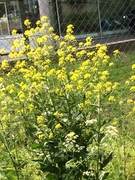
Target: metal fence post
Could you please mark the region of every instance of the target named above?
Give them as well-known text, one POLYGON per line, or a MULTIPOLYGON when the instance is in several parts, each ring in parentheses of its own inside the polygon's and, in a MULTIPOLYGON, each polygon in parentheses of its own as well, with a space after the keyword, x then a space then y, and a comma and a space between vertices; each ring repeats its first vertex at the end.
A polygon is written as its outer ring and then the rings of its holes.
POLYGON ((97 0, 98 15, 99 23, 100 34, 101 38, 103 36, 101 24, 101 20, 100 7, 100 0, 97 0))
POLYGON ((50 20, 50 16, 49 5, 49 0, 38 0, 39 7, 40 17, 41 18, 43 16, 47 16, 48 20, 50 20))
POLYGON ((18 0, 19 7, 20 11, 20 16, 21 20, 22 32, 24 33, 26 29, 26 26, 24 24, 25 18, 26 20, 25 14, 25 10, 24 1, 22 0, 18 0))
POLYGON ((60 16, 59 11, 58 0, 56 0, 56 9, 57 21, 59 33, 60 37, 62 36, 61 27, 60 16))

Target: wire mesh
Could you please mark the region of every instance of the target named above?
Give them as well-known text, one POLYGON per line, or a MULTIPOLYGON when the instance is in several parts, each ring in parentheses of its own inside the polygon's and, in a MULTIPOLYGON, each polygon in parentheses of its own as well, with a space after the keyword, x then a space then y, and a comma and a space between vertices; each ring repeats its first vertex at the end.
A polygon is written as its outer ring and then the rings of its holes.
POLYGON ((46 15, 50 20, 51 24, 54 28, 56 33, 60 35, 60 36, 64 36, 66 29, 68 24, 74 24, 74 32, 76 37, 78 41, 82 40, 89 36, 94 38, 93 45, 97 43, 106 44, 114 44, 118 45, 123 48, 122 43, 124 43, 124 50, 134 48, 135 30, 135 1, 133 0, 79 0, 16 0, 12 1, 6 0, 0 0, 0 48, 6 48, 7 53, 10 52, 11 47, 13 40, 11 33, 13 29, 17 30, 19 34, 24 34, 25 28, 23 22, 27 17, 32 22, 32 26, 35 26, 36 22, 41 16, 46 15), (130 43, 130 48, 129 45, 129 41, 130 43))

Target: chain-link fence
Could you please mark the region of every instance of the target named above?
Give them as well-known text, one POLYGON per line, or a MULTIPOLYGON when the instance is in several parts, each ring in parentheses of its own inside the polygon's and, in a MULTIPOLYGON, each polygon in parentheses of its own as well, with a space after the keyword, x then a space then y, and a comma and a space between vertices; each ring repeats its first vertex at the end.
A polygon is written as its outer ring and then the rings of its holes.
POLYGON ((130 43, 130 50, 134 44, 135 34, 135 0, 118 0, 120 1, 112 0, 14 0, 16 1, 8 0, 0 0, 0 48, 6 48, 6 51, 9 52, 12 44, 13 38, 11 34, 13 29, 17 29, 19 34, 23 34, 25 28, 23 23, 26 18, 29 18, 32 23, 32 26, 35 26, 36 21, 43 15, 47 15, 50 20, 51 24, 54 28, 56 33, 60 35, 60 36, 64 36, 66 28, 68 24, 74 24, 74 32, 78 41, 84 39, 88 36, 90 36, 94 39, 93 43, 117 44, 122 47, 122 43, 124 43, 124 48, 129 47, 129 41, 130 43))

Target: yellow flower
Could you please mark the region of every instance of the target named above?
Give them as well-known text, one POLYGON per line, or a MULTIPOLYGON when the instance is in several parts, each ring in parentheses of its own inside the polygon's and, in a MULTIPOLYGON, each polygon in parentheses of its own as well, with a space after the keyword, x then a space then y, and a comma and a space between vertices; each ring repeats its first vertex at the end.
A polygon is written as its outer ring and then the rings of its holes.
POLYGON ((7 110, 7 106, 5 106, 1 108, 1 111, 6 111, 7 110))
POLYGON ((135 92, 135 86, 132 86, 130 89, 130 91, 135 92))
POLYGON ((110 57, 107 55, 105 55, 104 58, 104 60, 108 60, 110 57))
POLYGON ((59 123, 55 125, 55 129, 57 130, 61 128, 62 127, 60 123, 59 123))
POLYGON ((4 48, 0 49, 0 54, 5 54, 6 52, 4 48))
POLYGON ((54 76, 55 70, 53 67, 51 70, 50 68, 50 70, 47 74, 48 77, 52 76, 53 74, 54 76))
POLYGON ((84 56, 86 53, 86 51, 84 50, 82 50, 78 53, 80 53, 80 56, 84 56))
POLYGON ((7 85, 6 90, 10 93, 14 92, 14 84, 10 84, 12 85, 7 85))
POLYGON ((122 99, 120 102, 119 100, 119 102, 120 107, 123 103, 122 99))
POLYGON ((133 107, 132 111, 135 112, 135 107, 133 107))
POLYGON ((23 81, 22 83, 21 81, 20 86, 22 90, 26 90, 27 86, 26 83, 25 85, 23 81))
POLYGON ((120 84, 117 82, 116 81, 112 87, 114 89, 120 84))
POLYGON ((84 83, 82 79, 81 79, 77 81, 77 89, 80 90, 84 88, 84 83))
POLYGON ((117 121, 113 121, 111 124, 114 126, 118 124, 118 122, 117 121))
POLYGON ((56 73, 58 80, 62 81, 60 80, 65 81, 66 81, 67 77, 66 73, 65 68, 60 69, 62 70, 57 70, 57 71, 56 73))
POLYGON ((133 100, 132 99, 128 99, 127 102, 129 104, 133 103, 133 100))
POLYGON ((54 40, 58 41, 60 37, 57 35, 55 35, 54 38, 54 40))
POLYGON ((31 23, 29 20, 30 19, 26 19, 24 22, 24 25, 28 27, 30 27, 31 23))
POLYGON ((48 138, 51 139, 53 138, 53 133, 50 133, 48 138))
POLYGON ((56 94, 60 96, 62 96, 62 89, 56 88, 55 91, 56 94))
POLYGON ((87 91, 85 92, 86 98, 91 96, 92 92, 91 91, 87 91))
POLYGON ((46 16, 42 16, 41 19, 42 23, 43 22, 47 20, 47 17, 46 16))
POLYGON ((94 55, 95 51, 90 51, 92 52, 87 52, 87 56, 90 57, 94 55))
POLYGON ((133 81, 135 81, 135 75, 131 76, 130 80, 133 81))
POLYGON ((45 134, 39 134, 38 137, 39 139, 43 139, 44 135, 45 134))
POLYGON ((107 99, 110 101, 115 101, 115 97, 113 96, 111 96, 107 99))
POLYGON ((79 109, 81 109, 85 106, 84 105, 83 103, 79 103, 78 105, 79 109))
POLYGON ((38 116, 37 119, 37 123, 39 124, 43 123, 44 117, 45 116, 40 115, 42 116, 38 116))
POLYGON ((32 33, 28 30, 27 30, 24 32, 25 36, 30 36, 31 34, 32 33))
POLYGON ((71 79, 72 81, 76 81, 79 77, 80 75, 80 71, 75 70, 77 71, 71 73, 71 79))
POLYGON ((114 56, 118 55, 120 52, 118 49, 113 51, 114 56))
POLYGON ((2 143, 1 146, 2 150, 5 146, 4 143, 2 143))
POLYGON ((88 73, 84 74, 84 79, 90 78, 92 76, 88 73))
POLYGON ((39 19, 36 23, 37 26, 41 25, 41 21, 39 19))
POLYGON ((129 79, 128 81, 127 79, 125 82, 126 85, 129 85, 130 83, 129 79))
POLYGON ((73 33, 73 29, 75 27, 71 24, 70 23, 67 27, 66 33, 72 34, 73 33))
POLYGON ((12 35, 16 35, 17 34, 17 30, 13 29, 15 30, 12 30, 12 35))
POLYGON ((89 100, 85 100, 84 104, 87 105, 91 104, 91 101, 89 100))
POLYGON ((99 52, 103 52, 107 50, 107 46, 103 45, 101 46, 100 46, 99 50, 101 51, 99 52))
POLYGON ((77 85, 82 85, 83 84, 83 80, 81 79, 80 80, 79 79, 77 83, 79 84, 77 85))
POLYGON ((64 57, 65 56, 65 52, 61 49, 58 49, 57 53, 59 57, 64 57))
POLYGON ((132 70, 134 70, 135 68, 135 64, 132 65, 132 70))
POLYGON ((53 27, 49 27, 49 31, 52 32, 54 31, 54 28, 53 27))
POLYGON ((104 81, 108 78, 104 75, 103 75, 99 78, 103 81, 104 81))
POLYGON ((19 100, 23 101, 22 100, 26 97, 25 96, 24 92, 20 91, 18 94, 19 100))
POLYGON ((39 73, 35 73, 32 77, 33 80, 41 80, 42 79, 42 75, 38 72, 39 73))
POLYGON ((66 84, 65 87, 66 91, 71 91, 73 89, 73 85, 71 84, 66 84))
POLYGON ((97 45, 96 43, 96 48, 102 47, 100 46, 102 45, 98 43, 97 45))
POLYGON ((73 132, 71 132, 67 134, 66 137, 67 138, 72 139, 74 137, 75 133, 73 132))
POLYGON ((109 65, 109 67, 114 66, 114 62, 110 62, 109 65))
POLYGON ((67 42, 64 41, 60 42, 60 48, 64 47, 65 45, 66 47, 66 43, 67 42))
POLYGON ((91 38, 90 36, 86 38, 86 42, 92 42, 92 36, 91 38))
POLYGON ((108 76, 109 74, 110 73, 106 70, 102 72, 103 77, 104 76, 108 76))
POLYGON ((9 65, 8 60, 3 60, 1 64, 1 68, 4 70, 8 69, 9 67, 9 65))
POLYGON ((83 47, 84 43, 83 45, 83 42, 79 42, 79 47, 83 47))
POLYGON ((57 110, 54 114, 54 116, 58 118, 62 116, 61 115, 57 110))
POLYGON ((1 121, 5 121, 7 118, 5 113, 1 118, 1 121))
POLYGON ((103 85, 100 81, 95 88, 94 92, 100 92, 102 89, 103 85))
POLYGON ((28 107, 28 108, 30 111, 31 113, 34 108, 34 105, 32 104, 31 103, 28 107))

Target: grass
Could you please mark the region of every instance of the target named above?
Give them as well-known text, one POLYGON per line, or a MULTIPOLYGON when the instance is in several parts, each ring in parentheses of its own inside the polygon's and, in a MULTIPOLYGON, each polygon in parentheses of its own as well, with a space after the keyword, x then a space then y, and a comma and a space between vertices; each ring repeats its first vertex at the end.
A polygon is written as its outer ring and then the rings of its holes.
POLYGON ((134 95, 133 94, 129 94, 129 88, 125 85, 125 81, 130 79, 128 78, 131 77, 132 73, 131 68, 132 66, 135 62, 135 52, 129 52, 125 54, 124 53, 120 53, 119 57, 116 58, 116 60, 113 56, 112 58, 115 63, 115 65, 111 68, 110 73, 110 80, 113 82, 119 82, 121 86, 120 90, 122 94, 124 99, 126 100, 130 96, 132 98, 134 98, 134 95))
POLYGON ((131 68, 132 64, 134 63, 135 57, 135 53, 133 52, 129 53, 126 54, 122 53, 115 59, 114 58, 115 64, 115 65, 111 70, 111 79, 115 81, 123 82, 124 81, 130 76, 131 68))

